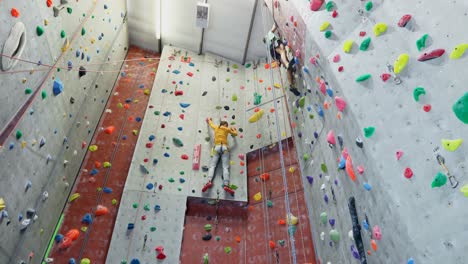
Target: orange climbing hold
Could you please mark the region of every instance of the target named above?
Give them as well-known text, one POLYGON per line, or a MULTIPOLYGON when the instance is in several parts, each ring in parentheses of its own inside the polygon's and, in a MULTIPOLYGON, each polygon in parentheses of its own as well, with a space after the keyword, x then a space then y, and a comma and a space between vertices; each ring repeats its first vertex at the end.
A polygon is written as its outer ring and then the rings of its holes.
POLYGON ((13 8, 11 10, 11 15, 14 17, 18 18, 20 15, 20 14, 18 10, 19 9, 13 8))
POLYGON ((372 239, 371 242, 371 246, 374 251, 377 251, 377 247, 378 249, 376 241, 372 239))
POLYGON ((272 107, 270 110, 270 113, 274 113, 275 111, 274 107, 273 109, 272 107))
POLYGON ((273 249, 276 247, 275 242, 274 242, 270 240, 269 242, 269 246, 272 250, 273 249))
POLYGON ((115 128, 114 126, 108 126, 110 127, 106 127, 104 130, 105 133, 108 134, 112 134, 114 132, 115 128))
POLYGON ((286 225, 286 221, 282 219, 278 221, 278 224, 281 225, 286 225))
POLYGON ((348 175, 350 177, 352 181, 356 181, 356 178, 355 173, 353 167, 352 161, 350 156, 348 155, 346 159, 346 168, 345 168, 348 175))
POLYGON ((270 65, 269 64, 265 64, 264 68, 265 66, 265 69, 269 69, 270 67, 270 65))
POLYGON ((241 242, 241 240, 240 236, 236 236, 235 239, 236 242, 239 243, 241 242))
POLYGON ((270 177, 269 173, 264 173, 260 175, 260 179, 262 179, 264 181, 268 181, 270 177))
POLYGON ((62 241, 61 245, 58 247, 61 249, 65 249, 71 246, 72 240, 72 239, 66 236, 65 236, 62 241))
POLYGON ((108 208, 104 206, 100 205, 98 205, 95 213, 96 216, 100 216, 108 214, 109 212, 108 208))
POLYGON ((74 241, 78 238, 80 233, 79 230, 75 229, 72 229, 66 233, 65 236, 66 237, 67 237, 73 241, 74 241))
POLYGON ((94 163, 96 169, 97 168, 101 168, 102 165, 101 162, 97 161, 94 163))

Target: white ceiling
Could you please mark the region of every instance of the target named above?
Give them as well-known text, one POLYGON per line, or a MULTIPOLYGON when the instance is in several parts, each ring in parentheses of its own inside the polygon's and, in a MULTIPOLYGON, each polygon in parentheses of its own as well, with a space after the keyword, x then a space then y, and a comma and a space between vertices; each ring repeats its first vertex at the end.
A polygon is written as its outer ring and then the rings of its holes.
MULTIPOLYGON (((196 5, 203 0, 127 0, 130 38, 131 43, 144 48, 158 51, 159 47, 156 36, 157 24, 161 22, 161 31, 162 45, 172 45, 198 52, 200 47, 202 30, 195 25, 196 13, 196 5), (157 13, 162 13, 159 21, 157 13)), ((242 62, 247 41, 255 0, 242 0, 238 1, 226 0, 208 0, 210 11, 209 25, 204 34, 203 51, 213 53, 238 62, 242 62)), ((264 0, 258 0, 258 5, 253 24, 251 36, 248 46, 247 61, 267 56, 262 39, 267 29, 264 28, 262 18, 262 4, 264 0)), ((265 27, 270 29, 271 25, 265 27)))

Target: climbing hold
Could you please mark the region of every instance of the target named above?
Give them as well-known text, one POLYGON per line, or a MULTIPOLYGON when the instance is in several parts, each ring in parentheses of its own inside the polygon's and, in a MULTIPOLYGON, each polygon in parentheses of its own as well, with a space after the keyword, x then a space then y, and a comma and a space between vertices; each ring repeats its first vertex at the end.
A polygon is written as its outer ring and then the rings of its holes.
POLYGON ((261 192, 257 192, 259 193, 256 193, 253 197, 255 201, 260 201, 262 199, 262 195, 261 192))
POLYGON ((413 96, 415 101, 418 102, 419 100, 419 96, 421 95, 425 95, 426 93, 425 89, 422 87, 416 87, 413 91, 413 96))
POLYGON ((403 16, 402 16, 397 24, 398 24, 399 27, 405 27, 408 23, 411 20, 412 16, 408 14, 407 14, 403 16))
POLYGON ((370 191, 372 188, 370 184, 366 182, 365 183, 364 181, 363 186, 367 191, 370 191))
POLYGON ((375 128, 373 127, 368 127, 364 128, 364 134, 366 138, 367 138, 371 137, 374 133, 375 132, 375 128))
POLYGON ((423 106, 423 110, 426 112, 429 112, 431 109, 431 105, 429 104, 427 104, 423 106))
POLYGON ((371 40, 371 38, 369 37, 365 39, 361 42, 360 46, 360 50, 362 51, 366 51, 368 48, 370 44, 371 40))
POLYGON ((328 12, 331 12, 335 6, 335 3, 333 1, 329 1, 327 2, 325 7, 328 12))
POLYGON ((396 154, 396 159, 399 160, 400 160, 403 155, 403 151, 397 151, 396 154))
POLYGON ((254 105, 258 105, 262 102, 261 101, 262 96, 259 94, 258 93, 254 93, 254 105))
POLYGON ((202 235, 202 240, 207 241, 211 240, 212 236, 210 233, 205 234, 203 237, 202 235))
POLYGON ((329 231, 330 240, 331 240, 336 243, 338 243, 340 240, 340 234, 337 230, 333 229, 329 231))
POLYGON ((456 101, 452 108, 453 111, 457 118, 463 122, 463 123, 468 124, 468 92, 466 92, 463 96, 456 101))
POLYGON ((23 134, 21 130, 17 130, 16 133, 16 139, 19 140, 22 136, 23 134))
POLYGON ((104 129, 104 133, 108 134, 112 134, 114 132, 115 128, 114 126, 109 126, 104 129))
POLYGON ((108 208, 104 206, 100 205, 98 205, 96 209, 95 214, 96 216, 100 216, 108 214, 109 212, 108 208))
POLYGON ((324 2, 324 0, 311 0, 310 3, 310 7, 311 11, 318 11, 324 2))
POLYGON ((333 130, 330 130, 328 134, 327 135, 327 142, 332 145, 336 145, 335 135, 333 130))
POLYGON ((182 154, 181 157, 181 159, 186 160, 190 159, 188 158, 190 157, 186 154, 182 154))
POLYGON ((92 146, 88 146, 90 147, 88 148, 90 152, 94 152, 98 150, 98 146, 96 145, 90 145, 92 146))
POLYGON ((36 31, 37 35, 39 36, 43 35, 44 31, 44 30, 41 26, 37 26, 36 31))
POLYGON ((428 34, 424 34, 423 36, 416 41, 416 45, 419 52, 420 51, 424 48, 426 47, 426 43, 427 39, 429 36, 428 34))
POLYGON ((328 171, 327 167, 325 163, 322 163, 321 165, 321 169, 323 173, 327 173, 328 171))
POLYGON ((439 187, 440 187, 446 184, 447 180, 447 176, 444 174, 440 172, 439 171, 433 180, 431 184, 432 188, 439 187))
POLYGON ((179 104, 182 108, 186 108, 190 106, 190 104, 188 103, 179 103, 179 104))
POLYGON ((207 231, 211 231, 212 229, 212 225, 210 224, 206 224, 204 227, 205 230, 207 231))
POLYGON ((248 123, 253 123, 258 121, 263 115, 265 110, 261 109, 257 112, 256 112, 252 115, 251 116, 248 121, 250 122, 248 123))
POLYGON ((286 217, 288 225, 297 225, 298 221, 298 218, 290 213, 289 215, 286 215, 286 217))
POLYGON ((383 23, 378 23, 373 27, 373 31, 375 35, 375 36, 379 36, 386 32, 387 28, 387 24, 383 23))
POLYGON ((370 11, 373 7, 373 3, 370 1, 368 1, 365 5, 365 9, 366 11, 370 11))
POLYGON ((431 51, 428 53, 424 53, 418 57, 418 61, 426 61, 441 57, 445 52, 445 49, 436 49, 432 51, 431 51))
POLYGON ((355 173, 353 167, 352 161, 350 156, 348 155, 346 158, 346 163, 345 170, 348 175, 352 181, 356 181, 356 178, 355 173))
POLYGON ((349 53, 351 50, 354 42, 352 41, 354 40, 346 40, 343 45, 343 50, 345 53, 349 53))
POLYGON ((320 27, 320 31, 322 32, 326 30, 330 25, 330 22, 327 21, 323 23, 320 27))
POLYGON ((230 254, 232 251, 231 247, 226 247, 225 246, 224 251, 226 254, 230 254))
POLYGON ((276 247, 275 242, 270 240, 269 243, 269 245, 270 249, 274 249, 276 247))
MULTIPOLYGON (((466 198, 467 196, 468 198, 468 184, 464 185, 464 186, 460 188, 460 192, 462 192, 466 198)), ((2 209, 1 206, 1 197, 0 200, 0 210, 2 209)))
POLYGON ((399 56, 395 62, 394 63, 394 73, 397 74, 401 72, 406 66, 409 60, 409 55, 405 53, 404 53, 400 55, 399 56))
POLYGON ((72 202, 80 197, 80 194, 79 193, 76 193, 72 194, 68 200, 68 202, 72 202))
POLYGON ((374 251, 377 251, 377 247, 378 249, 376 241, 373 239, 371 241, 371 246, 374 251))
POLYGON ((90 224, 92 223, 92 219, 91 214, 87 213, 82 219, 82 223, 86 224, 90 224))
POLYGON ((374 238, 377 240, 381 240, 382 236, 379 226, 378 227, 377 225, 373 227, 373 233, 372 231, 373 237, 374 238))
POLYGON ((405 178, 410 179, 411 179, 413 175, 413 170, 412 172, 411 168, 407 167, 404 172, 404 174, 405 178))
POLYGON ((327 213, 326 212, 322 212, 320 215, 320 217, 322 224, 326 224, 328 219, 327 213))
POLYGON ((384 73, 380 76, 381 78, 385 83, 391 76, 391 74, 385 73, 384 73))
POLYGON ((444 148, 445 149, 452 152, 454 151, 462 144, 463 140, 461 139, 450 140, 446 139, 442 139, 441 141, 444 148))
POLYGON ((467 48, 468 50, 468 44, 464 43, 466 44, 460 44, 456 46, 453 50, 450 55, 450 59, 458 59, 462 57, 466 50, 467 48))
POLYGON ((335 99, 335 104, 339 111, 342 112, 343 112, 346 107, 346 102, 343 98, 336 96, 335 99))
POLYGON ((298 100, 298 106, 301 108, 303 108, 305 104, 305 100, 306 98, 307 97, 303 96, 298 100))
POLYGON ((180 139, 176 138, 172 138, 172 140, 175 146, 179 147, 183 147, 184 145, 182 141, 180 139))
POLYGON ((415 259, 412 258, 408 259, 408 260, 407 264, 415 264, 414 260, 415 259))
POLYGON ((313 184, 313 177, 311 176, 306 176, 306 178, 309 183, 309 184, 313 184))
POLYGON ((370 77, 371 79, 371 74, 364 74, 362 75, 358 77, 357 77, 355 81, 358 82, 362 82, 368 80, 370 77))
MULTIPOLYGON (((332 31, 328 30, 327 31, 326 30, 324 34, 325 38, 329 39, 327 38, 330 38, 332 35, 332 31)), ((314 65, 316 64, 314 63, 313 63, 314 65)), ((315 58, 314 61, 315 63, 315 58)))
POLYGON ((53 94, 56 96, 60 94, 63 90, 63 83, 59 80, 61 79, 56 78, 54 81, 53 86, 53 94))

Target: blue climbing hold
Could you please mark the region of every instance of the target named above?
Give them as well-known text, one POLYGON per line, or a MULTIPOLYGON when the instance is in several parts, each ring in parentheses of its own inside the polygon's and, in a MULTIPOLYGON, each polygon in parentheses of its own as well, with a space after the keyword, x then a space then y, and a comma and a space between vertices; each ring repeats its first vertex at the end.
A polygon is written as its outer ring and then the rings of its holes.
POLYGON ((180 131, 184 130, 183 129, 183 127, 178 127, 177 129, 180 131))
POLYGON ((62 241, 64 236, 61 234, 57 234, 54 239, 56 243, 58 243, 62 241))
POLYGON ((140 263, 139 259, 132 259, 130 263, 131 264, 140 264, 140 263))
POLYGON ((9 150, 12 150, 14 148, 14 144, 12 141, 9 145, 9 150))
POLYGON ((191 62, 190 61, 189 66, 191 66, 191 67, 195 66, 195 64, 191 62))
POLYGON ((313 184, 313 177, 311 176, 306 176, 307 180, 309 183, 309 184, 313 184))
POLYGON ((125 102, 127 103, 131 103, 132 101, 132 99, 131 98, 127 98, 125 102))
POLYGON ((97 169, 93 169, 90 171, 90 175, 93 176, 97 174, 98 174, 99 171, 97 169))
POLYGON ((175 70, 171 72, 175 74, 180 74, 180 71, 179 70, 175 70))
POLYGON ((341 156, 340 159, 338 166, 339 169, 345 169, 346 165, 346 159, 343 158, 345 157, 341 156))
POLYGON ((127 230, 133 230, 135 226, 134 227, 134 223, 129 223, 127 227, 127 230))
POLYGON ((372 188, 370 184, 365 182, 363 185, 364 188, 368 191, 370 191, 372 188))
POLYGON ((74 258, 70 258, 68 264, 76 264, 76 260, 74 258))
POLYGON ((314 138, 317 139, 319 135, 318 134, 317 132, 314 132, 314 138))
POLYGON ((164 152, 164 157, 170 157, 170 154, 166 152, 165 154, 164 152))
POLYGON ((182 108, 186 108, 190 106, 190 104, 188 103, 180 103, 180 105, 182 108))
POLYGON ((108 8, 107 4, 104 4, 104 9, 108 9, 108 8))
POLYGON ((309 69, 305 66, 303 68, 304 73, 308 74, 309 73, 309 69))
POLYGON ((369 226, 366 220, 363 220, 363 224, 362 222, 363 226, 363 227, 365 230, 369 230, 369 226))
POLYGON ((135 119, 137 122, 141 122, 142 118, 141 117, 137 117, 135 119))
POLYGON ((327 87, 326 89, 326 93, 331 97, 333 97, 333 90, 327 87))
POLYGON ((141 89, 142 89, 146 86, 144 84, 140 84, 139 87, 141 89))
POLYGON ((149 138, 150 141, 152 141, 156 138, 155 137, 154 135, 150 135, 149 138))
POLYGON ((157 159, 153 159, 153 165, 155 165, 159 162, 158 161, 157 159))
POLYGON ((83 217, 81 222, 85 224, 90 224, 92 223, 92 219, 91 214, 87 213, 87 215, 86 213, 84 217, 83 217))
POLYGON ((408 259, 408 260, 407 264, 414 264, 415 263, 413 258, 412 258, 408 259))
POLYGON ((163 113, 163 116, 167 116, 166 117, 170 115, 171 115, 171 113, 167 111, 163 113))
POLYGON ((185 179, 183 178, 179 178, 179 182, 182 183, 186 182, 185 181, 185 179))
POLYGON ((53 94, 56 96, 60 94, 63 90, 63 84, 58 77, 54 80, 53 87, 53 94))
POLYGON ((161 92, 162 93, 167 93, 167 90, 166 89, 162 89, 161 92))
POLYGON ((154 187, 155 186, 151 183, 148 183, 146 186, 146 187, 148 190, 152 190, 154 187))
POLYGON ((155 205, 154 208, 155 211, 160 211, 161 209, 160 205, 155 205))
POLYGON ((121 77, 125 77, 126 75, 126 73, 125 72, 121 72, 121 77))
POLYGON ((126 140, 127 138, 127 136, 125 134, 123 137, 122 135, 122 140, 126 140))
POLYGON ((309 113, 312 109, 312 108, 310 105, 306 107, 306 108, 309 113))
POLYGON ((81 53, 80 50, 76 50, 76 57, 80 57, 81 53))
POLYGON ((108 187, 104 187, 103 190, 103 192, 108 194, 112 193, 113 190, 112 189, 108 187))
POLYGON ((320 105, 318 108, 318 112, 319 116, 324 117, 324 114, 323 109, 320 105))

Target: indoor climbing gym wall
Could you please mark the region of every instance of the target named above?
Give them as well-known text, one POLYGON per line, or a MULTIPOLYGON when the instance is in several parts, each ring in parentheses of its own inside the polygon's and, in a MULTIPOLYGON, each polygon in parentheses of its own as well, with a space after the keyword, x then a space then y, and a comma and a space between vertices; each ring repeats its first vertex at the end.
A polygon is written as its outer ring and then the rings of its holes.
POLYGON ((270 72, 259 62, 248 63, 244 66, 210 54, 201 55, 171 46, 166 46, 163 51, 142 127, 138 132, 139 137, 123 194, 106 263, 137 263, 141 261, 149 263, 155 259, 167 259, 168 263, 177 263, 180 257, 185 217, 188 201, 193 200, 206 205, 223 201, 241 209, 248 202, 246 152, 269 146, 281 139, 289 137, 291 132, 289 128, 283 89, 279 81, 276 85, 267 83, 270 72), (208 180, 207 171, 210 159, 210 151, 213 144, 213 132, 206 121, 210 116, 217 125, 222 119, 239 130, 238 137, 228 137, 230 148, 230 163, 231 187, 236 190, 233 196, 222 189, 221 164, 217 168, 212 188, 203 193, 201 189, 208 180), (277 124, 281 133, 277 134, 277 124), (275 89, 276 97, 272 96, 275 89))
POLYGON ((291 47, 300 64, 297 76, 303 80, 305 96, 289 99, 291 120, 296 122, 292 134, 295 140, 307 198, 313 238, 318 260, 323 263, 466 263, 467 233, 464 221, 468 214, 463 205, 468 196, 467 159, 468 149, 465 141, 468 134, 468 77, 462 73, 468 59, 466 52, 468 40, 463 25, 468 23, 468 7, 465 1, 440 2, 436 1, 369 1, 278 0, 266 2, 269 16, 273 16, 286 36, 298 34, 297 39, 302 39, 304 48, 298 43, 292 43, 291 47), (301 27, 301 19, 306 24, 305 31, 301 27))
POLYGON ((61 0, 27 1, 0 0, 0 47, 1 51, 0 86, 1 95, 0 128, 0 263, 40 263, 48 246, 70 191, 94 132, 119 73, 128 45, 126 22, 126 1, 94 1, 90 0, 74 1, 61 0))

